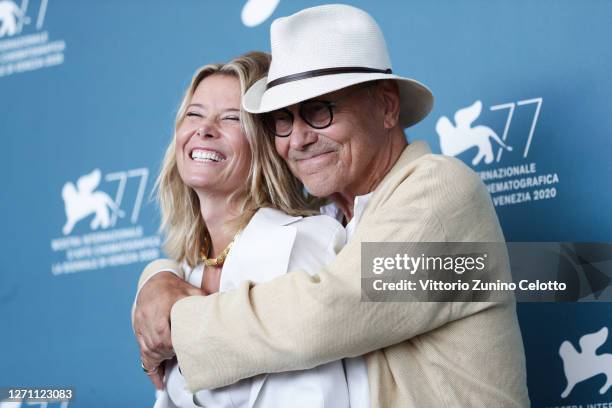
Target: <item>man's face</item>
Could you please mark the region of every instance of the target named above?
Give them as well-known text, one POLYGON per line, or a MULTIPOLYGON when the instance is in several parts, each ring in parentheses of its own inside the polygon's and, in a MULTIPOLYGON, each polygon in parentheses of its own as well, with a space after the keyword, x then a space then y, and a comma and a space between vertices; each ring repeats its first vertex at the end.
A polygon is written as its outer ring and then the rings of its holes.
POLYGON ((335 193, 346 194, 353 197, 361 190, 359 186, 367 180, 367 174, 383 144, 384 129, 380 112, 368 90, 372 91, 373 87, 367 88, 357 85, 314 98, 318 100, 334 102, 333 110, 333 120, 330 126, 323 129, 316 129, 308 125, 299 115, 299 104, 288 107, 293 116, 293 127, 289 137, 275 137, 276 150, 287 163, 292 172, 300 179, 311 194, 320 197, 330 196, 335 193))

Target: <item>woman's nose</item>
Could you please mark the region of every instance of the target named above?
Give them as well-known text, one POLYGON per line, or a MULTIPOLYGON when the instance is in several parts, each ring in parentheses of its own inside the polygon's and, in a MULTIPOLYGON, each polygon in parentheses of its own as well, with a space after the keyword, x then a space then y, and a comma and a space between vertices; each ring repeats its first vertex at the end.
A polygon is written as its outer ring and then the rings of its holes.
POLYGON ((205 126, 201 126, 196 129, 195 134, 200 137, 205 138, 207 138, 216 137, 217 133, 214 127, 207 125, 205 126))

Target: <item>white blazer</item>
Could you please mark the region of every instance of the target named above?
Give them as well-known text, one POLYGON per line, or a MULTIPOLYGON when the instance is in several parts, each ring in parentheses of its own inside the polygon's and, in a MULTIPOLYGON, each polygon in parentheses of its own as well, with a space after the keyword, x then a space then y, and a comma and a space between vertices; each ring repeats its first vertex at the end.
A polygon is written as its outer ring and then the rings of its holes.
MULTIPOLYGON (((220 292, 232 290, 245 281, 262 282, 271 280, 290 271, 301 270, 313 274, 320 268, 333 260, 346 241, 345 229, 335 220, 327 216, 293 217, 273 209, 265 208, 257 211, 251 220, 236 240, 225 262, 220 282, 220 292)), ((176 364, 167 364, 165 377, 166 389, 158 394, 155 408, 193 407, 204 406, 208 407, 297 408, 349 407, 348 388, 342 361, 338 360, 307 370, 267 374, 240 381, 232 385, 213 390, 204 390, 191 394, 176 364)), ((191 270, 185 267, 185 279, 199 287, 202 277, 202 265, 191 270)))

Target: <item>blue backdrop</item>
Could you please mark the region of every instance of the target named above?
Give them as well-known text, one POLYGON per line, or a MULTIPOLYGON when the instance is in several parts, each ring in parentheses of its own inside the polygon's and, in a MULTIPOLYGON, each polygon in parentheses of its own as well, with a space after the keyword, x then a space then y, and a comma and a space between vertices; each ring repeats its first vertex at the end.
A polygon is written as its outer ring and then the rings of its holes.
MULTIPOLYGON (((212 2, 208 1, 106 1, 0 0, 0 132, 6 151, 0 166, 5 178, 0 210, 2 218, 0 293, 0 348, 3 358, 0 386, 75 386, 77 399, 68 406, 151 406, 154 398, 153 388, 139 366, 139 352, 131 331, 130 308, 138 275, 147 261, 160 256, 157 207, 148 199, 166 146, 171 136, 176 107, 197 66, 227 59, 252 49, 269 50, 269 27, 271 20, 323 2, 306 0, 212 2)), ((434 151, 457 156, 478 171, 491 192, 508 241, 612 241, 611 139, 612 51, 612 3, 603 0, 427 1, 405 1, 346 1, 373 14, 385 33, 395 72, 427 83, 436 97, 435 109, 425 121, 407 130, 408 140, 425 139, 434 151)), ((612 401, 612 391, 599 395, 606 378, 602 371, 579 383, 565 399, 560 396, 567 383, 558 347, 567 339, 577 348, 580 337, 610 326, 612 307, 605 303, 591 304, 520 304, 518 310, 527 356, 529 393, 534 407, 584 405, 612 401)), ((608 339, 598 352, 612 353, 612 340, 608 339)))

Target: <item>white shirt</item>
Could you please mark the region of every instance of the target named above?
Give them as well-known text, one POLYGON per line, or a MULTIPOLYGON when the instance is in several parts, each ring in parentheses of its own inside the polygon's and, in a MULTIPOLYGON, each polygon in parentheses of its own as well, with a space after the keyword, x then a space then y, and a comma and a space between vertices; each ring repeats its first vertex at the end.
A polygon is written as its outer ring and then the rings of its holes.
MULTIPOLYGON (((364 357, 347 358, 343 359, 349 392, 350 408, 369 408, 370 404, 369 393, 369 385, 367 373, 367 368, 364 357)), ((353 209, 353 217, 346 226, 347 241, 351 238, 373 193, 372 192, 364 195, 355 197, 353 209)), ((321 207, 321 213, 332 217, 341 222, 344 216, 342 212, 334 203, 321 207)))

